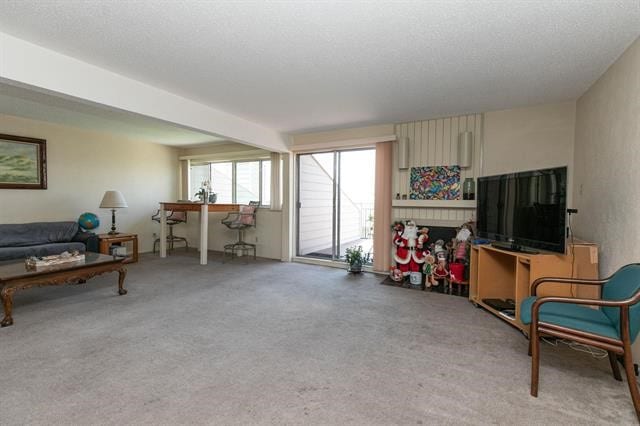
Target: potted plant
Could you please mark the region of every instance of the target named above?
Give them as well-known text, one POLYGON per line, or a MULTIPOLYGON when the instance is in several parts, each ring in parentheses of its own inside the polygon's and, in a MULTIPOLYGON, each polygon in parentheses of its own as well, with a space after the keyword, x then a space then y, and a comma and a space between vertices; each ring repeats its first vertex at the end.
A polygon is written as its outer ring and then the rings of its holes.
POLYGON ((199 190, 195 195, 199 198, 201 202, 206 203, 206 202, 211 203, 215 203, 217 199, 217 194, 212 192, 211 185, 210 181, 206 180, 202 180, 201 186, 199 190))
POLYGON ((217 200, 217 195, 216 193, 208 192, 203 188, 202 188, 194 195, 199 198, 201 202, 205 202, 205 196, 208 197, 208 202, 211 203, 215 203, 217 200))
POLYGON ((355 273, 360 273, 362 270, 362 265, 369 262, 371 258, 370 252, 364 253, 362 246, 348 247, 345 252, 345 260, 348 265, 348 272, 355 273))

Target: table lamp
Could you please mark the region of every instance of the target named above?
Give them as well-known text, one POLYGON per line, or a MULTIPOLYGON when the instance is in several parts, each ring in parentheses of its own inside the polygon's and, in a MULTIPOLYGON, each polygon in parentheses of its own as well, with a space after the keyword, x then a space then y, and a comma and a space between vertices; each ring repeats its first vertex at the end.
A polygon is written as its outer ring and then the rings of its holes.
POLYGON ((115 217, 115 209, 120 208, 127 208, 128 206, 126 201, 123 196, 121 192, 116 190, 109 190, 111 191, 106 191, 100 204, 99 208, 106 208, 111 209, 112 215, 112 224, 111 231, 107 234, 114 235, 119 233, 116 232, 115 217))

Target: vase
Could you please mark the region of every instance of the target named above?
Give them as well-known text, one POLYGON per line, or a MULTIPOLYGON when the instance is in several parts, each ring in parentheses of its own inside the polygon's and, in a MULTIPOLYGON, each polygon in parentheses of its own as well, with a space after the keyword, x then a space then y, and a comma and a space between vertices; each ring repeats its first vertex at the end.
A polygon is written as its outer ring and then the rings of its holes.
POLYGON ((362 270, 362 263, 360 262, 355 262, 351 264, 350 264, 348 268, 348 272, 356 274, 356 273, 360 273, 362 270))
POLYGON ((475 198, 475 182, 473 178, 467 178, 464 180, 463 187, 463 199, 466 200, 474 200, 475 198))

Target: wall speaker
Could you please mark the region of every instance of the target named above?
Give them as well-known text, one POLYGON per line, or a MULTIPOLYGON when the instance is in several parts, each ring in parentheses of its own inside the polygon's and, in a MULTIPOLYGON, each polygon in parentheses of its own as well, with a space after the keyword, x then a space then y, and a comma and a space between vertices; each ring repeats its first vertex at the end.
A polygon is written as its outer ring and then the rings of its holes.
POLYGON ((401 137, 398 141, 398 169, 409 169, 409 137, 401 137))
POLYGON ((471 131, 467 131, 459 134, 458 141, 458 165, 462 168, 466 168, 471 167, 472 163, 473 143, 473 135, 471 131))

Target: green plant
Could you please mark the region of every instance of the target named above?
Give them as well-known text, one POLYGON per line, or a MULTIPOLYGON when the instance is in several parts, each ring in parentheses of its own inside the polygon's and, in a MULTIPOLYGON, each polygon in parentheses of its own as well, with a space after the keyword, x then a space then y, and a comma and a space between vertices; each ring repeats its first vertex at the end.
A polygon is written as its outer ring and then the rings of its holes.
POLYGON ((351 267, 355 266, 362 265, 369 262, 371 258, 371 252, 364 253, 362 246, 360 245, 354 247, 348 247, 345 251, 345 260, 351 267))
POLYGON ((194 195, 196 196, 203 200, 206 192, 204 188, 202 188, 194 195))

